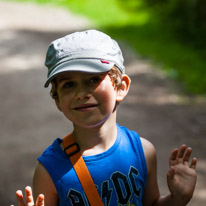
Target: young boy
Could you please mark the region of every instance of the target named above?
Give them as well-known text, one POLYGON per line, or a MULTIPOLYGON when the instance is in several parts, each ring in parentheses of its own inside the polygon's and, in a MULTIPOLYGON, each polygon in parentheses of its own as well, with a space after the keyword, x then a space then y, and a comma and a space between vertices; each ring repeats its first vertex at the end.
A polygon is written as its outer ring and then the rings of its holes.
MULTIPOLYGON (((160 196, 157 181, 157 171, 156 154, 155 149, 151 143, 144 138, 140 138, 137 133, 120 126, 116 122, 116 118, 117 106, 127 95, 130 85, 130 79, 125 73, 122 54, 120 49, 117 43, 104 33, 94 30, 87 30, 89 31, 77 32, 56 40, 50 46, 47 53, 46 64, 48 68, 48 78, 45 84, 45 88, 51 83, 52 87, 51 94, 55 101, 58 109, 73 123, 73 129, 72 134, 75 141, 79 146, 81 155, 82 155, 104 205, 116 206, 117 205, 137 205, 152 206, 150 205, 182 206, 186 205, 192 197, 194 191, 196 180, 196 157, 189 163, 192 150, 183 145, 178 149, 174 149, 171 153, 169 160, 170 169, 167 175, 168 186, 171 193, 166 196, 160 196)), ((58 206, 68 205, 80 206, 89 205, 88 201, 69 159, 65 153, 62 139, 58 138, 44 152, 38 159, 39 162, 34 173, 33 184, 34 197, 36 206, 58 206)), ((21 191, 17 191, 18 206, 30 205, 34 205, 31 187, 26 187, 25 203, 21 191)))

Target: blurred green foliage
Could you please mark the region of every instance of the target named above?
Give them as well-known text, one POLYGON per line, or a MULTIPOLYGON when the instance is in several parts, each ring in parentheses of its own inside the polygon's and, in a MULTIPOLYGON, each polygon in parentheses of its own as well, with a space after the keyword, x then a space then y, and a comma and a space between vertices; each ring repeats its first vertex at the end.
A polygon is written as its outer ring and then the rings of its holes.
POLYGON ((195 94, 206 94, 206 19, 206 0, 100 0, 17 0, 24 2, 28 1, 32 2, 45 3, 66 8, 74 12, 85 16, 95 23, 95 28, 100 29, 119 41, 123 41, 127 43, 136 50, 138 54, 145 58, 150 58, 162 66, 170 77, 180 81, 187 92, 195 94))
MULTIPOLYGON (((145 6, 153 9, 158 17, 159 22, 163 24, 181 40, 188 44, 197 48, 205 51, 206 47, 206 1, 204 0, 149 0, 145 0, 145 6)), ((135 0, 127 0, 129 1, 133 2, 135 0)))
MULTIPOLYGON (((146 0, 142 1, 130 0, 125 1, 123 0, 119 0, 124 8, 126 10, 137 14, 140 9, 150 13, 150 19, 142 27, 134 28, 133 31, 137 31, 136 37, 140 38, 136 47, 142 54, 149 55, 159 62, 163 62, 165 67, 164 68, 168 70, 168 75, 181 81, 184 85, 187 91, 194 93, 206 94, 206 0, 146 0), (144 42, 144 46, 141 46, 140 42, 145 38, 145 34, 147 36, 144 42), (142 47, 148 47, 145 54, 142 47), (143 34, 139 36, 140 32, 143 34), (140 8, 140 2, 142 3, 140 8)), ((135 38, 131 37, 132 41, 135 43, 135 38)))

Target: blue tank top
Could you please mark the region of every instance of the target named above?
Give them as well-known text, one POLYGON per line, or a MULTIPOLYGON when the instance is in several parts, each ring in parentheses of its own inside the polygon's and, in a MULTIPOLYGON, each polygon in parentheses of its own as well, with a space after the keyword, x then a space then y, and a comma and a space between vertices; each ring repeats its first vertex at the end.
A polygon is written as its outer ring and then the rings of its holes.
MULTIPOLYGON (((143 193, 147 177, 147 168, 143 150, 139 135, 135 132, 131 131, 124 127, 117 125, 118 132, 117 138, 113 146, 105 152, 103 153, 92 156, 84 156, 83 158, 88 168, 102 200, 105 206, 121 206, 125 205, 136 206, 141 206, 143 193)), ((41 164, 43 164, 49 173, 55 185, 59 198, 58 206, 89 206, 89 204, 83 190, 70 161, 63 151, 60 147, 61 139, 57 138, 44 152, 38 159, 41 164)))

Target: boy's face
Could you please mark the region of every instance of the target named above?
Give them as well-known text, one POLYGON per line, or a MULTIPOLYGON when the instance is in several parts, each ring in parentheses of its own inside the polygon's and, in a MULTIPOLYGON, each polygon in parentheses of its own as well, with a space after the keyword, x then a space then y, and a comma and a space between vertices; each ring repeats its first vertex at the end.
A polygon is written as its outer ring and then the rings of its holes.
POLYGON ((64 114, 67 118, 73 122, 73 124, 85 127, 89 127, 101 124, 103 122, 113 113, 116 103, 118 96, 118 92, 113 83, 111 79, 107 73, 102 74, 93 74, 81 72, 67 72, 56 77, 58 98, 56 101, 58 107, 64 114))

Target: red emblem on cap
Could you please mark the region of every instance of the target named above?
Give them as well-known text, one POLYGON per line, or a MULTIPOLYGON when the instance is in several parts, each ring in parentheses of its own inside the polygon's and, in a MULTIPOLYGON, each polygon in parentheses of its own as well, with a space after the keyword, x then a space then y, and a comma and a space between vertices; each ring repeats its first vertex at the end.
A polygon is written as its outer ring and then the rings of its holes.
POLYGON ((110 62, 105 60, 101 60, 101 62, 106 64, 110 64, 110 62))

